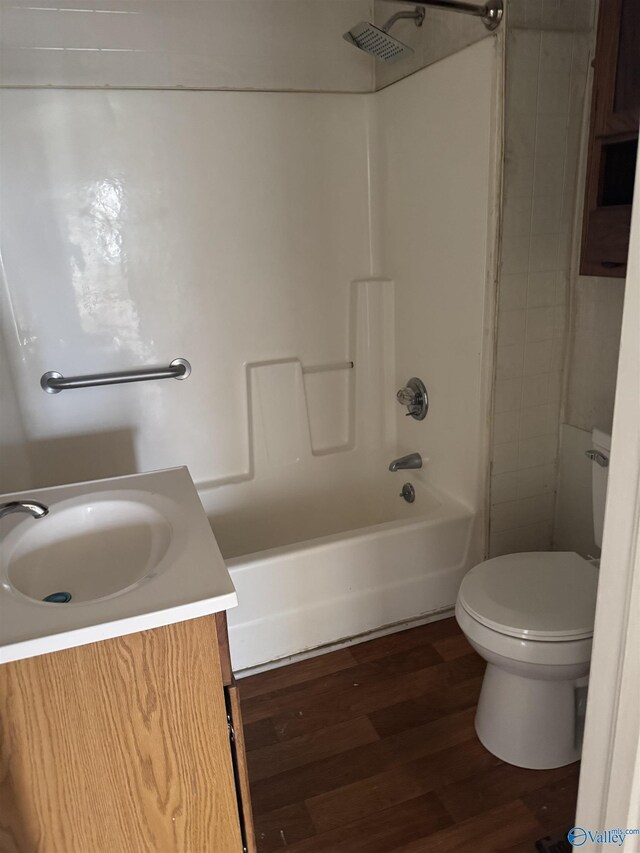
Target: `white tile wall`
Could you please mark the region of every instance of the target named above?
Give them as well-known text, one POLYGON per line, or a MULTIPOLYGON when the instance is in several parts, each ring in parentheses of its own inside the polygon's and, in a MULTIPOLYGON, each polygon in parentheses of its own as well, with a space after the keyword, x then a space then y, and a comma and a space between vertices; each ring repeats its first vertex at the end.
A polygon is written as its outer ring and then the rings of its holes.
POLYGON ((589 432, 594 426, 610 433, 612 426, 625 280, 594 277, 579 277, 573 284, 573 310, 565 414, 566 423, 589 432))
POLYGON ((493 434, 490 533, 490 552, 492 556, 513 551, 547 549, 552 545, 563 356, 566 343, 567 283, 571 253, 572 225, 577 193, 575 164, 579 156, 580 132, 588 67, 593 9, 590 0, 579 0, 591 10, 590 17, 571 0, 515 0, 510 5, 507 57, 505 172, 503 204, 503 237, 499 300, 493 434))
POLYGON ((366 92, 374 89, 374 60, 342 39, 342 34, 356 23, 371 16, 370 0, 123 0, 79 0, 66 4, 20 0, 0 0, 0 83, 6 86, 49 86, 238 89, 366 92))
POLYGON ((380 63, 347 43, 341 35, 362 20, 383 24, 398 9, 380 0, 160 0, 76 0, 69 4, 20 0, 0 0, 0 84, 7 86, 107 87, 369 92, 380 89, 491 35, 476 18, 428 8, 424 25, 418 29, 411 20, 398 22, 392 34, 413 48, 414 55, 397 63, 380 63))
POLYGON ((544 29, 568 30, 572 32, 591 29, 593 21, 593 3, 589 0, 510 0, 509 6, 510 26, 544 29))

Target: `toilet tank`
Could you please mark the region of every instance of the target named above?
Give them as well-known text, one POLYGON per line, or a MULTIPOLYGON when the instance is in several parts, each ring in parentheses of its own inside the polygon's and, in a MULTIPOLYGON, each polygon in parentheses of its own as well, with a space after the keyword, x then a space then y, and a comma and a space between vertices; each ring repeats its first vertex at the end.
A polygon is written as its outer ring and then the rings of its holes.
POLYGON ((610 454, 611 436, 595 428, 592 433, 593 450, 588 452, 592 460, 592 498, 594 533, 594 540, 598 547, 602 547, 602 539, 609 467, 608 466, 610 454), (605 459, 607 464, 602 464, 605 459))

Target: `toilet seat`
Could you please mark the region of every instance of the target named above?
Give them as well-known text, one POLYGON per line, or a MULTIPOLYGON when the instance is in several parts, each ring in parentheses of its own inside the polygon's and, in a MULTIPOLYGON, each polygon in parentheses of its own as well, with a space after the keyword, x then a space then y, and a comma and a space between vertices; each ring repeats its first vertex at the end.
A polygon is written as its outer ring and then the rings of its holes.
POLYGON ((510 637, 541 642, 560 642, 592 638, 595 611, 598 571, 591 563, 572 552, 528 552, 510 554, 488 560, 475 566, 464 578, 459 591, 458 602, 470 617, 485 627, 510 637))

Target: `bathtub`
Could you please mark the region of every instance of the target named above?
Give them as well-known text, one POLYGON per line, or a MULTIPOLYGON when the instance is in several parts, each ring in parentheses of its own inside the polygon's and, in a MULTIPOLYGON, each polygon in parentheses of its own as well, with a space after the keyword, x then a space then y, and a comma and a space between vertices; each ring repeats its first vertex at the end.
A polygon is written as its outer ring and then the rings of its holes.
POLYGON ((481 527, 477 513, 450 497, 436 493, 410 476, 389 480, 385 488, 360 488, 297 496, 286 511, 280 504, 243 519, 233 515, 234 530, 221 519, 212 522, 238 594, 239 606, 228 613, 231 654, 235 672, 249 670, 385 628, 440 614, 454 606, 458 588, 466 571, 482 558, 481 527), (406 503, 398 494, 403 483, 410 480, 416 491, 415 503, 406 503))

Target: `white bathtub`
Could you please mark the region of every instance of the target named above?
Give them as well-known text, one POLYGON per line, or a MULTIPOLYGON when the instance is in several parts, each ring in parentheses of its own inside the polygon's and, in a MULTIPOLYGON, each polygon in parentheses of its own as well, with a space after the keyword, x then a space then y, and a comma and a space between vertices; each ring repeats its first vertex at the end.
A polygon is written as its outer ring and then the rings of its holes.
POLYGON ((315 493, 291 502, 288 524, 282 505, 253 518, 235 519, 232 532, 221 519, 213 524, 238 593, 239 606, 228 613, 233 667, 238 672, 389 626, 440 613, 454 605, 459 584, 466 571, 482 558, 480 522, 473 511, 447 496, 437 495, 408 476, 393 477, 384 490, 373 488, 325 493, 324 498, 315 493), (410 480, 416 488, 416 501, 410 505, 398 496, 401 484, 410 480), (251 553, 237 555, 240 540, 251 553))

